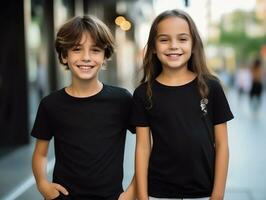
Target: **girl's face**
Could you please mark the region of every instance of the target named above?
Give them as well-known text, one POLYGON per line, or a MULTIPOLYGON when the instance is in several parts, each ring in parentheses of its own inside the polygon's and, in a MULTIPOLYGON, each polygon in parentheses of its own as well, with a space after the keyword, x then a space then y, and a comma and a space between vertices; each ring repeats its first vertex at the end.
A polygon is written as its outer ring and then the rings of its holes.
POLYGON ((155 52, 159 60, 161 61, 163 69, 178 69, 182 68, 187 67, 187 63, 192 53, 192 39, 188 23, 183 19, 179 17, 170 17, 163 20, 158 24, 157 29, 157 35, 155 41, 155 52))
POLYGON ((63 58, 63 60, 67 65, 68 63, 69 68, 71 71, 72 75, 72 79, 81 81, 82 80, 98 80, 98 72, 104 62, 105 58, 104 49, 101 48, 96 45, 95 42, 89 33, 84 33, 81 39, 80 44, 68 50, 66 58, 63 58))

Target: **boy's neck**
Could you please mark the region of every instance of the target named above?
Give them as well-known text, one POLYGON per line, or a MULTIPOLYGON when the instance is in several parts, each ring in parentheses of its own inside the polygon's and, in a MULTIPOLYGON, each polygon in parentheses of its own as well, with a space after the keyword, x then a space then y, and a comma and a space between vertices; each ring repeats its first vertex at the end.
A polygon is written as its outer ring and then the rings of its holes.
POLYGON ((176 86, 183 85, 193 80, 196 76, 196 74, 187 69, 186 70, 180 69, 182 70, 163 70, 160 75, 156 78, 156 80, 164 84, 171 86, 176 86))
POLYGON ((92 96, 98 93, 102 90, 103 86, 103 84, 98 80, 96 80, 89 83, 87 82, 81 83, 83 82, 78 82, 72 81, 72 83, 67 87, 66 88, 66 92, 72 96, 77 97, 87 97, 92 96))

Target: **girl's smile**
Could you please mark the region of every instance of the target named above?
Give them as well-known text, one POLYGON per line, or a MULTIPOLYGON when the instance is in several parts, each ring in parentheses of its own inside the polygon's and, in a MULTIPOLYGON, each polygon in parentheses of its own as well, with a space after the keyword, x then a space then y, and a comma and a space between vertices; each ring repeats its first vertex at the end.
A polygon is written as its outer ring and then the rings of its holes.
POLYGON ((184 53, 168 53, 164 54, 168 57, 168 59, 172 60, 176 60, 180 58, 183 54, 184 53))

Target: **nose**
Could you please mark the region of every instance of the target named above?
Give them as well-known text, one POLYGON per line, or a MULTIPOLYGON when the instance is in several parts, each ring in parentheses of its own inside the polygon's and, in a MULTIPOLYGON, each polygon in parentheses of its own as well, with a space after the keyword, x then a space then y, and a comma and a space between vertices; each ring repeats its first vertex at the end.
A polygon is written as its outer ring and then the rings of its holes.
POLYGON ((89 50, 84 50, 82 56, 82 61, 85 62, 90 62, 91 61, 91 57, 90 52, 89 50))
POLYGON ((174 49, 174 50, 179 48, 178 43, 176 40, 172 40, 170 44, 170 48, 173 49, 174 49))

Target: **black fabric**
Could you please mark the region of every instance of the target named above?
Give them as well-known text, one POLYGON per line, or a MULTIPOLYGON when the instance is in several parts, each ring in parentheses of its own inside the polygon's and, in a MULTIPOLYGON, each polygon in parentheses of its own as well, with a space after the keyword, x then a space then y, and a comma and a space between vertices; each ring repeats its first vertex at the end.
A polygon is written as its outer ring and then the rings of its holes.
POLYGON ((71 195, 65 195, 61 193, 60 192, 59 196, 51 200, 72 200, 71 195))
POLYGON ((39 139, 49 140, 54 136, 55 155, 56 159, 53 176, 53 181, 63 185, 70 193, 71 199, 76 199, 80 200, 87 199, 113 199, 110 197, 119 195, 122 191, 123 163, 124 150, 126 131, 128 128, 132 105, 132 96, 127 90, 112 86, 104 85, 103 89, 97 94, 93 96, 85 98, 79 98, 73 97, 67 94, 64 89, 57 91, 42 99, 37 114, 34 126, 31 135, 39 139))
POLYGON ((90 199, 92 200, 96 199, 97 200, 118 200, 118 199, 121 194, 122 193, 117 193, 117 194, 106 197, 92 196, 90 196, 89 199, 88 199, 88 197, 86 197, 82 198, 82 199, 79 197, 73 197, 69 194, 70 195, 65 195, 61 193, 60 194, 60 195, 52 200, 56 200, 91 200, 90 199))
POLYGON ((214 174, 215 150, 212 137, 214 125, 223 123, 233 118, 226 98, 222 88, 219 82, 214 80, 208 80, 207 83, 210 89, 208 100, 206 117, 203 121, 203 112, 200 105, 201 98, 197 89, 197 78, 189 83, 181 86, 167 86, 155 81, 152 85, 152 107, 149 109, 146 91, 147 86, 146 83, 139 86, 134 92, 133 98, 134 102, 133 110, 132 123, 137 126, 150 127, 153 139, 153 146, 150 157, 148 173, 148 190, 149 196, 160 198, 197 198, 210 196, 213 188, 214 174), (209 131, 207 125, 208 122, 211 126, 209 131))
POLYGON ((263 85, 262 82, 257 81, 253 81, 252 84, 250 92, 250 95, 251 97, 256 96, 260 97, 262 93, 263 89, 263 85))

